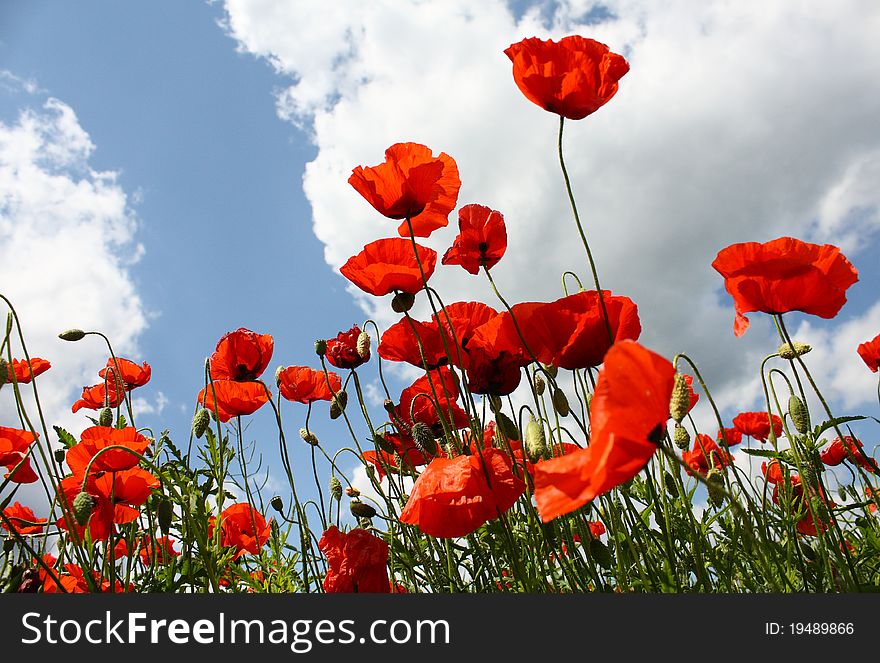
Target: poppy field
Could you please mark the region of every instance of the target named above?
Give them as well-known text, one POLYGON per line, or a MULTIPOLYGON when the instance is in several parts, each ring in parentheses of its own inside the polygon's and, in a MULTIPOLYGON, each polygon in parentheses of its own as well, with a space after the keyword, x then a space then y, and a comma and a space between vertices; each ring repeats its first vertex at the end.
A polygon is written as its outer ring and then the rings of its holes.
MULTIPOLYGON (((747 334, 750 316, 770 316, 779 339, 755 368, 764 391, 762 406, 724 419, 694 357, 664 357, 639 342, 642 330, 637 301, 603 288, 564 157, 564 128, 599 111, 613 113, 613 98, 631 68, 625 58, 593 39, 571 35, 558 41, 527 38, 506 48, 516 87, 558 123, 559 174, 571 205, 571 241, 583 245, 583 263, 560 266, 564 291, 553 301, 509 302, 491 272, 504 259, 508 238, 503 211, 460 199, 461 177, 454 157, 414 142, 395 142, 369 166, 353 164, 348 183, 388 224, 388 236, 376 238, 340 267, 349 284, 389 305, 398 320, 386 328, 341 320, 337 330, 317 330, 312 365, 282 365, 269 330, 233 329, 219 339, 204 368, 203 388, 192 397, 193 428, 185 433, 137 428, 131 395, 151 382, 151 366, 119 356, 101 331, 61 331, 72 353, 85 338, 106 344, 108 360, 70 408, 90 421, 78 437, 54 424, 39 400, 40 375, 51 370, 51 358, 31 356, 13 303, 3 298, 9 312, 0 354, 0 397, 14 403, 18 420, 0 422, 0 539, 0 591, 30 593, 144 592, 547 593, 616 592, 856 592, 880 590, 880 533, 877 452, 851 430, 873 418, 840 410, 823 395, 822 375, 810 370, 811 348, 790 335, 785 315, 794 311, 827 320, 838 316, 859 273, 838 247, 788 238, 733 244, 706 258, 729 296, 733 336, 747 334), (273 472, 289 490, 283 495, 266 495, 243 445, 243 427, 254 416, 275 425, 273 472), (431 287, 436 269, 464 270, 483 283, 487 301, 460 301, 431 287), (457 217, 458 235, 442 255, 418 242, 450 224, 457 217), (389 371, 415 376, 407 388, 391 391, 385 379, 389 371), (691 412, 697 404, 715 414, 712 429, 702 430, 691 412), (335 439, 321 440, 309 423, 329 416, 335 439), (376 376, 385 393, 379 415, 366 391, 376 376), (368 491, 350 475, 354 456, 371 486, 368 491), (302 458, 310 459, 307 485, 293 471, 302 458), (42 494, 38 504, 20 496, 42 494)), ((877 336, 852 349, 875 374, 880 366, 880 328, 877 336)))

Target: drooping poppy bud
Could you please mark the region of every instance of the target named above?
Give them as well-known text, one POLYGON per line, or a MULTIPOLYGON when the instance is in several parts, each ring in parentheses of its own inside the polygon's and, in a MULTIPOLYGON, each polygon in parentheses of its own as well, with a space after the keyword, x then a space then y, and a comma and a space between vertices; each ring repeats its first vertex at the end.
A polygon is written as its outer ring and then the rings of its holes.
POLYGON ((531 417, 526 427, 525 436, 525 449, 530 461, 535 462, 544 457, 547 451, 547 446, 545 434, 543 426, 541 422, 537 421, 534 417, 531 417))
POLYGON ((369 519, 375 517, 377 513, 374 507, 359 500, 352 500, 350 503, 350 510, 353 515, 358 518, 365 518, 369 519))
POLYGON ((362 331, 358 337, 356 347, 358 355, 364 359, 369 359, 370 355, 371 338, 366 331, 362 331))
POLYGON ((543 395, 546 388, 546 383, 540 374, 535 373, 533 381, 533 385, 535 390, 535 393, 539 396, 543 395))
POLYGON ((313 446, 317 446, 319 443, 319 441, 315 434, 305 428, 300 428, 299 432, 300 436, 304 441, 313 446))
POLYGON ((342 412, 344 411, 347 404, 347 392, 343 391, 338 391, 333 397, 330 407, 330 419, 336 419, 341 416, 342 412))
POLYGON ((341 500, 343 490, 341 482, 336 475, 331 475, 329 483, 330 493, 332 498, 336 500, 337 502, 341 500))
POLYGON ((193 434, 197 439, 202 437, 207 430, 210 423, 210 415, 208 410, 204 408, 199 408, 193 418, 192 429, 193 434))
POLYGON ((59 334, 58 337, 63 340, 73 342, 81 340, 85 336, 85 332, 79 329, 69 329, 59 334))
POLYGON ((675 445, 682 450, 688 450, 690 447, 690 435, 686 428, 679 424, 676 424, 673 438, 675 445))
POLYGON ((418 421, 412 425, 411 433, 414 443, 418 450, 424 454, 430 456, 436 455, 437 451, 437 445, 433 434, 429 426, 422 422, 418 421))
POLYGON ((675 379, 670 405, 670 413, 671 417, 676 423, 680 423, 688 413, 691 407, 690 398, 690 388, 685 379, 684 375, 676 372, 675 379))
POLYGON ((111 427, 113 420, 113 413, 111 407, 106 407, 101 410, 99 415, 98 422, 99 425, 105 427, 111 427))
POLYGON ((567 416, 570 412, 569 402, 565 394, 561 389, 557 388, 553 393, 552 398, 553 405, 556 412, 563 417, 567 416))
POLYGON ((92 496, 85 492, 79 492, 76 496, 73 503, 73 513, 77 523, 81 526, 85 526, 88 522, 95 507, 95 500, 92 496))
POLYGON ((809 414, 803 401, 797 396, 792 394, 789 400, 789 413, 796 429, 800 434, 804 434, 809 430, 810 424, 809 414))
POLYGON ((793 341, 792 344, 784 343, 779 347, 778 352, 779 356, 784 359, 790 360, 808 353, 813 349, 809 344, 793 341))

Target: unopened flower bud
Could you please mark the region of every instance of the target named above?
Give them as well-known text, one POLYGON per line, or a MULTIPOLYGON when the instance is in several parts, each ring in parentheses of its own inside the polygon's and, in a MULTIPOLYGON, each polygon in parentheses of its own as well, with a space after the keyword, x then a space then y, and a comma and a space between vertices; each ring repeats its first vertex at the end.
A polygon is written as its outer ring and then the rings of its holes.
POLYGON ((356 488, 352 486, 348 486, 345 490, 346 495, 351 498, 356 498, 360 496, 361 492, 356 488))
POLYGON ((313 446, 317 446, 319 443, 319 441, 315 434, 305 428, 300 428, 299 432, 300 436, 304 441, 313 446))
POLYGON ((281 375, 286 367, 279 365, 276 369, 274 376, 275 378, 276 386, 280 387, 281 383, 281 375))
POLYGON ((546 382, 540 374, 536 373, 534 376, 533 383, 535 393, 539 396, 543 395, 545 391, 546 386, 546 382))
POLYGON ((516 425, 507 415, 502 412, 496 412, 495 417, 497 431, 501 433, 505 437, 510 440, 515 441, 520 440, 519 431, 516 425))
POLYGON ((330 419, 336 419, 341 416, 342 412, 345 410, 347 403, 347 392, 343 391, 339 391, 333 397, 330 407, 330 419))
POLYGON ((392 300, 391 305, 392 310, 397 313, 404 313, 410 310, 414 304, 415 299, 415 295, 403 292, 398 292, 392 300))
POLYGON ((92 496, 85 492, 81 492, 76 495, 73 504, 73 514, 77 522, 80 526, 84 526, 88 523, 95 506, 95 501, 92 496))
POLYGON ((840 485, 838 488, 838 494, 840 501, 844 501, 848 500, 847 493, 844 486, 840 485))
POLYGON ((173 505, 171 501, 163 498, 160 501, 157 508, 157 519, 159 526, 163 533, 167 535, 171 526, 173 518, 173 505))
POLYGON ((335 475, 331 475, 329 482, 330 493, 332 498, 338 501, 341 500, 343 489, 341 482, 335 475))
POLYGON ((106 427, 110 427, 113 422, 113 410, 109 407, 104 407, 100 412, 98 419, 99 426, 106 427))
POLYGON ((560 416, 564 417, 568 415, 570 411, 568 400, 565 394, 561 389, 557 388, 553 393, 552 398, 554 409, 560 416))
POLYGON ((210 424, 210 415, 208 410, 204 408, 199 408, 193 417, 192 430, 193 435, 197 438, 201 438, 207 430, 210 424))
POLYGON ((0 387, 2 387, 5 383, 9 381, 9 374, 10 374, 8 362, 4 358, 0 357, 0 387))
POLYGON ((534 417, 531 417, 526 427, 525 434, 525 449, 529 459, 533 462, 535 462, 544 457, 547 451, 547 446, 545 434, 543 426, 541 422, 537 421, 534 417))
POLYGON ((714 506, 720 506, 724 498, 724 480, 722 472, 716 468, 711 468, 706 476, 709 498, 714 506))
POLYGON ((369 359, 370 355, 371 338, 366 331, 362 331, 359 335, 356 344, 357 355, 363 359, 369 359))
POLYGON ((437 453, 437 445, 433 433, 430 428, 422 422, 417 422, 412 426, 411 433, 415 445, 419 451, 426 455, 432 456, 437 453))
POLYGON ((691 439, 688 430, 680 424, 676 424, 673 436, 673 440, 676 446, 683 451, 689 449, 691 439))
POLYGON ((85 332, 79 329, 70 329, 63 332, 58 335, 60 339, 67 341, 78 341, 85 337, 85 332))
POLYGON ((558 368, 551 364, 542 364, 545 371, 551 378, 555 379, 558 374, 558 368))
POLYGON ((326 340, 319 339, 315 341, 314 347, 316 354, 320 357, 322 357, 326 354, 327 344, 326 340))
POLYGON ((350 503, 350 510, 353 515, 358 518, 364 518, 369 519, 374 517, 377 513, 374 507, 359 500, 352 500, 350 503))
POLYGON ((807 409, 803 401, 797 395, 791 394, 789 401, 789 413, 796 429, 800 434, 804 434, 810 429, 810 421, 807 409))
POLYGON ((279 514, 283 514, 283 501, 281 497, 276 495, 270 499, 270 504, 279 514))
POLYGON ((676 423, 680 423, 690 410, 690 389, 683 374, 676 372, 670 404, 670 416, 676 423))
POLYGON ((781 358, 790 360, 808 353, 813 349, 809 344, 793 341, 792 344, 784 343, 778 348, 778 353, 781 358))

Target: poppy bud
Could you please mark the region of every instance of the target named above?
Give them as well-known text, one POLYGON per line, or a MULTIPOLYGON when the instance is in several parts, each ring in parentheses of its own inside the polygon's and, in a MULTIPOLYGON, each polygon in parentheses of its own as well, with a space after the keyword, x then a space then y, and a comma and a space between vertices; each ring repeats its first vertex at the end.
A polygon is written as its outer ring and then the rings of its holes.
POLYGON ((543 367, 545 371, 549 376, 550 378, 555 379, 558 374, 558 368, 551 364, 544 364, 543 367))
POLYGON ((369 359, 370 355, 370 351, 371 339, 369 335, 366 331, 361 331, 357 338, 356 347, 357 354, 363 359, 369 359))
POLYGON ((356 498, 360 496, 360 490, 352 486, 348 486, 345 490, 346 495, 352 498, 356 498))
POLYGON ((210 423, 210 415, 208 410, 204 408, 200 408, 194 415, 192 425, 192 433, 197 438, 201 438, 207 430, 210 423))
POLYGON ((305 428, 300 428, 299 433, 302 439, 309 444, 316 447, 319 443, 319 441, 315 434, 305 428))
POLYGON ((813 349, 809 344, 793 341, 792 344, 784 343, 778 348, 778 353, 781 358, 790 360, 808 353, 813 349))
POLYGON ((327 344, 326 340, 319 339, 315 341, 314 347, 316 354, 320 357, 322 357, 326 354, 327 344))
POLYGON ((167 499, 163 499, 158 503, 157 514, 157 518, 159 526, 163 533, 167 535, 170 529, 173 518, 173 506, 171 501, 167 499))
POLYGON ((404 292, 398 292, 392 300, 391 305, 392 310, 397 313, 404 313, 410 310, 414 304, 415 299, 415 295, 404 292))
POLYGON ((283 501, 281 497, 276 495, 270 499, 270 504, 278 513, 283 515, 283 501))
POLYGON ((546 454, 547 450, 547 446, 543 424, 531 416, 526 428, 525 433, 525 449, 528 456, 532 462, 536 462, 546 454))
POLYGON ((677 423, 674 430, 673 440, 676 446, 680 449, 684 451, 688 450, 690 446, 690 434, 682 425, 677 423))
POLYGON ((677 497, 679 494, 677 485, 673 476, 670 472, 666 471, 664 474, 664 481, 665 487, 668 493, 673 497, 677 497))
POLYGON ((670 402, 670 416, 676 423, 680 423, 688 413, 691 407, 690 398, 690 389, 682 373, 676 373, 674 383, 673 390, 670 402))
POLYGON ((838 488, 838 495, 840 500, 845 502, 848 498, 847 499, 847 494, 844 486, 840 485, 838 488))
POLYGON ((800 477, 802 485, 810 489, 816 488, 818 482, 815 468, 809 463, 804 463, 800 472, 800 477))
POLYGON ((568 400, 565 394, 561 389, 557 388, 553 393, 552 398, 554 409, 559 415, 564 417, 568 415, 570 411, 568 400))
POLYGON ((9 375, 8 362, 4 358, 0 357, 0 389, 9 379, 9 375))
POLYGON ((508 439, 514 441, 519 440, 519 431, 516 425, 507 415, 502 412, 496 412, 495 417, 497 429, 499 431, 508 439))
POLYGON ((804 434, 809 430, 810 424, 809 414, 803 401, 797 396, 792 394, 789 400, 789 413, 796 429, 799 433, 804 434))
POLYGON ((800 544, 801 551, 804 557, 805 557, 810 561, 815 561, 817 557, 815 550, 806 542, 802 541, 800 544))
POLYGON ((280 387, 281 383, 281 375, 286 367, 280 365, 276 368, 275 375, 274 373, 275 378, 276 386, 280 387))
POLYGON ((422 422, 417 422, 412 426, 411 433, 414 443, 418 450, 424 454, 434 456, 437 452, 437 445, 433 434, 430 428, 422 422))
POLYGON ((359 500, 354 500, 350 502, 350 510, 353 515, 358 518, 364 518, 369 519, 374 517, 377 513, 374 507, 359 500))
POLYGON ((85 492, 81 492, 76 495, 73 504, 73 514, 77 522, 80 526, 84 526, 88 523, 95 506, 95 501, 92 496, 85 492))
POLYGON ((340 391, 335 394, 330 405, 330 419, 336 419, 341 416, 342 412, 344 411, 347 404, 347 393, 344 391, 340 391))
POLYGON ((66 457, 66 449, 56 449, 54 452, 54 458, 56 462, 60 464, 64 462, 66 457))
POLYGON ((546 383, 540 374, 536 373, 534 376, 533 384, 535 392, 539 396, 543 395, 546 387, 546 383))
POLYGON ((710 500, 714 506, 718 507, 723 502, 724 496, 724 480, 722 472, 716 468, 711 468, 706 476, 708 492, 710 500))
POLYGON ((110 427, 113 422, 113 413, 111 407, 104 407, 100 412, 98 419, 98 425, 104 427, 110 427))
POLYGON ((81 340, 85 336, 85 332, 81 330, 77 329, 69 329, 59 334, 58 337, 63 340, 72 342, 81 340))
POLYGON ((331 475, 329 482, 330 493, 332 498, 338 501, 342 500, 341 499, 343 490, 341 482, 335 475, 331 475))
POLYGON ((815 520, 825 523, 829 521, 829 513, 826 504, 816 494, 810 498, 810 508, 813 514, 815 520))

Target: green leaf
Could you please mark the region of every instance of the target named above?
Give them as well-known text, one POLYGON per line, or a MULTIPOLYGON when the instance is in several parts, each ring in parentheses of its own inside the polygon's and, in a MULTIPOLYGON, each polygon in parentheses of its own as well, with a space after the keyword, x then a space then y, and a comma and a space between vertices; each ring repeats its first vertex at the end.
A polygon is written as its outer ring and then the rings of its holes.
POLYGON ((780 453, 772 450, 752 449, 744 448, 740 450, 749 455, 764 457, 769 458, 780 458, 782 457, 780 453))
POLYGON ((821 434, 827 430, 845 423, 862 420, 868 418, 864 416, 847 416, 831 419, 815 427, 814 432, 814 437, 818 438, 821 434))
POLYGON ((66 430, 59 426, 55 425, 53 428, 57 434, 60 442, 66 448, 70 448, 78 443, 77 442, 76 438, 66 430))

